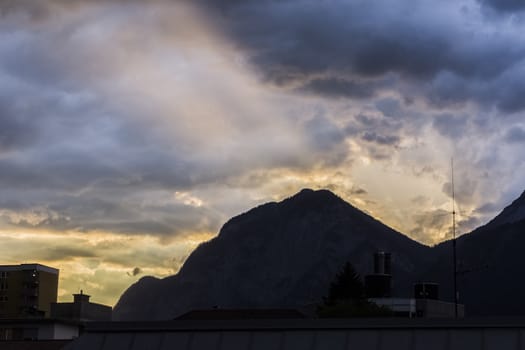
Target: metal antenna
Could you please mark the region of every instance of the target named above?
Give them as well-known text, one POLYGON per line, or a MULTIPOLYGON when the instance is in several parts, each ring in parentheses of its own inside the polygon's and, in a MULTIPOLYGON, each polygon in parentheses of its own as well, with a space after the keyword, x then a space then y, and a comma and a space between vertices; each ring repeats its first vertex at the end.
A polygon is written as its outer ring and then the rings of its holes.
POLYGON ((452 244, 453 248, 453 267, 454 289, 454 294, 455 314, 455 318, 458 319, 458 301, 457 278, 457 264, 456 241, 456 221, 455 200, 454 177, 454 169, 453 158, 451 158, 451 170, 452 200, 452 204, 453 236, 452 244))

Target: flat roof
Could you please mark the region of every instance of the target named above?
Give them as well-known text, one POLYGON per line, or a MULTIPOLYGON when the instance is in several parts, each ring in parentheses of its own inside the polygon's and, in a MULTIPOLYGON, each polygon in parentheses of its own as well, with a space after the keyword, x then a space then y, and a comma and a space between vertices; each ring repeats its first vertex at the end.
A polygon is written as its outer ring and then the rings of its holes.
POLYGON ((362 330, 371 329, 425 329, 456 328, 460 329, 471 328, 525 328, 525 317, 502 317, 472 318, 455 319, 451 318, 436 318, 432 319, 418 318, 403 318, 393 317, 391 318, 363 318, 341 319, 270 319, 248 320, 187 320, 124 322, 87 322, 85 330, 89 333, 145 332, 182 331, 243 331, 296 330, 349 330, 356 329, 362 330))
POLYGON ((8 272, 11 271, 16 271, 33 270, 42 271, 54 274, 59 274, 59 269, 36 263, 24 263, 26 264, 12 265, 0 265, 0 271, 8 272))

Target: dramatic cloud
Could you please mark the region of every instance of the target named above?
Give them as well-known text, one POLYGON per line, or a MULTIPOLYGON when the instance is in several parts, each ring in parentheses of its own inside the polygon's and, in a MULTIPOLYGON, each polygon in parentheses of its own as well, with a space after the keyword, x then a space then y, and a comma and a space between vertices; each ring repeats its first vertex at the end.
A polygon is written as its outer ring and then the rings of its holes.
POLYGON ((488 6, 494 9, 499 11, 511 13, 517 11, 521 11, 525 9, 525 5, 523 1, 517 0, 477 0, 482 4, 488 6))
POLYGON ((193 247, 216 234, 222 224, 230 217, 266 201, 279 200, 305 187, 329 188, 353 204, 416 239, 431 244, 450 238, 450 158, 454 156, 459 230, 461 234, 488 220, 523 191, 524 159, 525 67, 524 8, 519 1, 464 0, 458 1, 348 1, 344 0, 218 1, 21 0, 0 2, 0 233, 4 239, 1 252, 6 263, 34 260, 61 268, 61 299, 81 288, 111 304, 128 284, 143 275, 164 276, 176 272, 193 247))
MULTIPOLYGON (((324 95, 364 98, 385 89, 397 87, 406 95, 419 92, 411 88, 404 91, 404 83, 408 82, 422 88, 430 82, 438 82, 442 74, 449 74, 460 83, 463 95, 455 98, 482 101, 488 97, 505 109, 513 109, 512 103, 503 101, 506 94, 492 95, 480 85, 493 84, 503 88, 508 81, 499 77, 517 68, 522 60, 525 47, 514 28, 503 29, 496 23, 488 22, 480 13, 479 3, 468 1, 445 1, 436 6, 432 1, 414 2, 401 0, 394 4, 381 1, 372 2, 338 1, 321 2, 305 0, 281 1, 209 1, 205 3, 215 21, 245 49, 249 58, 269 81, 294 88, 298 87, 324 95)), ((442 100, 447 91, 443 88, 432 90, 428 98, 442 100)))

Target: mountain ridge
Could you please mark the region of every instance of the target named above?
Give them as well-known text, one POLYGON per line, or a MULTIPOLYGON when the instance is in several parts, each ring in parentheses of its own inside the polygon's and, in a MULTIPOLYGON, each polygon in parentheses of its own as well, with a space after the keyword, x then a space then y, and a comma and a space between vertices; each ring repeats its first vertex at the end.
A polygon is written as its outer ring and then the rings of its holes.
MULTIPOLYGON (((372 270, 371 252, 378 250, 387 250, 400 253, 392 269, 399 271, 400 281, 405 278, 413 278, 418 272, 417 261, 426 259, 424 252, 427 247, 390 228, 346 202, 328 190, 313 191, 306 189, 282 201, 263 204, 228 220, 214 238, 202 244, 192 252, 177 274, 154 282, 148 280, 148 288, 140 280, 124 293, 115 308, 117 317, 123 319, 139 319, 145 315, 154 319, 170 318, 191 308, 220 306, 269 307, 295 306, 319 301, 343 262, 351 261, 359 272, 363 273, 372 270), (146 299, 139 290, 145 288, 156 302, 146 303, 138 301, 146 299), (177 302, 171 301, 176 294, 177 302), (160 303, 163 307, 152 305, 160 303)), ((402 283, 393 288, 403 294, 411 293, 402 283)))
MULTIPOLYGON (((356 208, 328 190, 303 189, 295 195, 278 202, 265 203, 232 218, 225 223, 216 237, 202 244, 192 252, 177 274, 163 279, 141 279, 124 293, 115 307, 116 318, 123 320, 150 319, 168 319, 194 308, 229 307, 298 307, 305 304, 319 302, 325 294, 329 284, 344 263, 349 260, 362 276, 372 271, 372 254, 380 249, 393 253, 394 296, 410 297, 413 283, 422 279, 438 281, 442 286, 442 298, 452 300, 451 280, 452 270, 450 240, 430 248, 391 228, 356 208)), ((468 307, 473 314, 482 314, 490 295, 502 295, 497 291, 492 290, 487 295, 476 292, 479 285, 496 285, 499 278, 510 284, 512 277, 505 277, 505 271, 520 272, 512 264, 507 252, 511 250, 515 256, 517 243, 525 245, 516 234, 516 223, 503 220, 508 213, 514 213, 525 201, 524 194, 488 224, 458 238, 458 253, 460 268, 466 270, 476 270, 483 261, 494 261, 486 273, 472 272, 458 281, 468 307), (503 239, 496 240, 499 233, 503 239)), ((516 290, 525 290, 525 284, 516 290)), ((491 308, 491 313, 497 312, 497 308, 491 308)))

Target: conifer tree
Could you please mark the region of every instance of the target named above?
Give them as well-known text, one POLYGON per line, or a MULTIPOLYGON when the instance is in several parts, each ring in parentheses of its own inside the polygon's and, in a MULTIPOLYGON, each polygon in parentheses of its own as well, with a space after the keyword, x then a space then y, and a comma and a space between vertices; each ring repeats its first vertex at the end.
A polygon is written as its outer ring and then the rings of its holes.
POLYGON ((341 271, 336 275, 335 280, 331 284, 328 292, 328 296, 324 298, 324 305, 319 306, 318 311, 319 317, 382 317, 391 315, 391 310, 384 307, 380 307, 373 303, 368 301, 365 295, 365 289, 360 277, 351 264, 347 261, 341 271))
POLYGON ((349 262, 346 262, 342 270, 336 275, 334 282, 331 283, 326 301, 327 304, 332 304, 338 301, 349 300, 358 300, 364 298, 364 287, 361 281, 360 277, 349 262))

